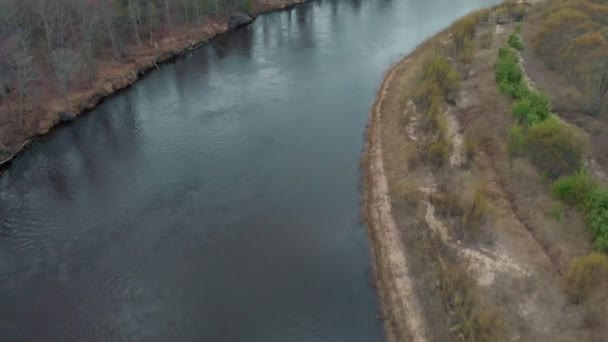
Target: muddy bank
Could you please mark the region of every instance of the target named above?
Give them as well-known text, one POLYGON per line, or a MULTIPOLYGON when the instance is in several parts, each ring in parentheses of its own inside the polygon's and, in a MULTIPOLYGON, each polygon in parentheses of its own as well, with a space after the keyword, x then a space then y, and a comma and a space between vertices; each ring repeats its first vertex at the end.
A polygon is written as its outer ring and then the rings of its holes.
MULTIPOLYGON (((24 125, 21 129, 14 123, 8 123, 0 127, 0 171, 5 167, 38 136, 45 135, 58 125, 69 122, 92 109, 102 100, 131 85, 151 71, 158 68, 160 64, 168 62, 199 47, 210 40, 252 22, 258 15, 292 8, 308 0, 269 0, 257 2, 251 14, 236 11, 219 18, 209 18, 202 27, 188 27, 176 28, 173 36, 139 46, 130 47, 128 54, 123 61, 114 63, 100 60, 95 79, 86 86, 75 89, 65 96, 55 95, 48 96, 42 91, 28 99, 29 107, 24 109, 24 125)), ((10 99, 0 104, 0 111, 11 112, 15 110, 17 100, 10 99)))

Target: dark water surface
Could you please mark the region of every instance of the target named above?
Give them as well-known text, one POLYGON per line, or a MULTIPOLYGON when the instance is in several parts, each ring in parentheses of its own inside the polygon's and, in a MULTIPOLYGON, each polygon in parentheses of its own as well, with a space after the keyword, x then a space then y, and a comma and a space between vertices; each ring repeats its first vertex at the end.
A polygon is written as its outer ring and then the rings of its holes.
POLYGON ((384 71, 404 53, 463 14, 493 0, 346 0, 316 2, 285 12, 266 15, 231 36, 223 36, 172 65, 165 65, 131 88, 110 99, 84 117, 41 140, 19 158, 0 179, 0 340, 8 341, 382 341, 382 325, 377 319, 377 301, 370 281, 366 234, 359 221, 359 160, 368 113, 384 71))

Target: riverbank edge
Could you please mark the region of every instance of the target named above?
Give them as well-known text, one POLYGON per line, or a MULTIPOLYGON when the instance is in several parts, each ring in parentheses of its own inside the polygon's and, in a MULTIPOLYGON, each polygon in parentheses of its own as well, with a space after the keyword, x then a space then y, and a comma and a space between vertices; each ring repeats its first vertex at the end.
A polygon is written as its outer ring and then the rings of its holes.
MULTIPOLYGON (((51 122, 44 126, 39 126, 31 132, 27 133, 25 138, 14 151, 9 152, 8 156, 0 160, 0 175, 11 164, 16 157, 26 150, 35 139, 51 133, 60 126, 66 123, 66 119, 61 117, 63 113, 68 113, 70 122, 94 109, 104 100, 135 84, 139 80, 146 76, 152 69, 158 69, 160 64, 171 63, 177 58, 200 47, 218 37, 235 31, 252 23, 261 15, 292 9, 297 6, 308 2, 311 0, 282 0, 261 4, 250 13, 252 20, 246 24, 231 28, 228 23, 230 19, 228 15, 222 18, 218 30, 218 25, 212 22, 204 25, 200 30, 200 36, 196 41, 182 40, 177 48, 171 48, 171 46, 161 47, 158 54, 150 57, 146 62, 125 64, 126 69, 123 76, 115 78, 107 79, 103 82, 99 83, 91 90, 89 95, 82 97, 75 103, 64 103, 61 108, 54 109, 51 114, 53 118, 51 122)), ((179 37, 170 37, 171 41, 179 37)))
POLYGON ((445 34, 449 27, 426 39, 416 47, 413 51, 391 66, 386 72, 371 109, 365 133, 365 142, 361 162, 363 190, 362 198, 363 220, 367 228, 372 271, 379 300, 381 318, 383 321, 387 342, 412 341, 428 341, 428 335, 418 297, 413 288, 413 282, 408 270, 407 257, 399 237, 392 211, 387 178, 385 173, 382 149, 382 127, 381 122, 382 114, 381 109, 385 95, 393 80, 394 75, 401 69, 406 67, 434 41, 436 37, 445 34), (401 258, 406 263, 395 269, 394 258, 401 258), (406 288, 401 290, 397 286, 400 282, 404 283, 406 288))

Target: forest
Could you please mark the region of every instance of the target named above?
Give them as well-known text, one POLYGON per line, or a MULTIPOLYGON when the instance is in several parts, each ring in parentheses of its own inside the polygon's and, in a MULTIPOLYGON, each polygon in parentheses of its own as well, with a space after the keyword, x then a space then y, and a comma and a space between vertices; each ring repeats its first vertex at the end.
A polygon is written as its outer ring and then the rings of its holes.
POLYGON ((251 0, 0 0, 0 105, 13 102, 13 108, 2 111, 0 121, 3 125, 10 124, 23 130, 23 112, 33 108, 28 98, 41 97, 39 92, 52 92, 66 96, 73 87, 94 82, 99 64, 105 62, 119 63, 129 58, 132 51, 144 47, 159 49, 155 43, 161 39, 178 35, 180 31, 193 27, 199 27, 238 8, 247 11, 251 9, 251 0))

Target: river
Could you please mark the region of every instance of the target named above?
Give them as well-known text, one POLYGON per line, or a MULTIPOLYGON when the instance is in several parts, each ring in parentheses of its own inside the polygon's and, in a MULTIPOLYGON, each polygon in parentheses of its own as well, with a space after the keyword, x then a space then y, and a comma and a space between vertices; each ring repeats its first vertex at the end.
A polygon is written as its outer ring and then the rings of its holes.
POLYGON ((251 25, 217 39, 172 64, 164 65, 130 88, 110 98, 87 115, 41 139, 19 157, 0 178, 0 338, 4 341, 377 341, 384 339, 370 269, 366 232, 360 221, 359 162, 369 110, 385 70, 419 43, 470 10, 490 4, 492 0, 345 0, 313 2, 287 11, 261 16, 251 25))

